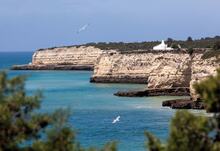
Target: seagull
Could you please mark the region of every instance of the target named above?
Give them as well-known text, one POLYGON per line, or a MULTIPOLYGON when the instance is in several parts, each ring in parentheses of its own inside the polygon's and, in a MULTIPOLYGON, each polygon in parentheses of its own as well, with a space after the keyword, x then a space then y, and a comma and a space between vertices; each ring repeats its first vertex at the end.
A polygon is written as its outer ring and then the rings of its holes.
POLYGON ((120 116, 117 116, 112 122, 112 124, 116 124, 115 123, 120 121, 120 116))
POLYGON ((84 25, 80 28, 78 29, 77 33, 79 34, 81 32, 86 30, 89 26, 89 24, 86 24, 84 25))

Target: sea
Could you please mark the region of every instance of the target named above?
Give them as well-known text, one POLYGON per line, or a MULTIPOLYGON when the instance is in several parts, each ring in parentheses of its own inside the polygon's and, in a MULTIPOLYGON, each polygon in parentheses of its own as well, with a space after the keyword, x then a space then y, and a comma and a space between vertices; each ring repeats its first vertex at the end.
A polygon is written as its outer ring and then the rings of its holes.
POLYGON ((72 113, 67 124, 71 126, 75 130, 77 135, 76 137, 83 147, 87 148, 92 146, 99 148, 109 141, 116 141, 118 146, 118 151, 144 151, 145 150, 146 139, 144 135, 145 130, 152 133, 163 141, 168 137, 170 121, 176 111, 166 107, 162 107, 162 101, 179 97, 164 96, 158 97, 144 97, 138 98, 118 97, 113 95, 116 91, 131 90, 143 90, 147 85, 139 84, 102 84, 90 83, 89 80, 92 73, 91 71, 11 71, 10 67, 15 64, 26 64, 31 62, 33 52, 0 52, 0 70, 6 71, 10 77, 21 75, 25 75, 28 77, 26 81, 26 87, 27 93, 32 93, 38 90, 43 92, 43 98, 41 108, 38 112, 52 112, 60 108, 64 109, 69 108, 72 113), (119 122, 112 124, 112 122, 117 116, 121 117, 119 122))

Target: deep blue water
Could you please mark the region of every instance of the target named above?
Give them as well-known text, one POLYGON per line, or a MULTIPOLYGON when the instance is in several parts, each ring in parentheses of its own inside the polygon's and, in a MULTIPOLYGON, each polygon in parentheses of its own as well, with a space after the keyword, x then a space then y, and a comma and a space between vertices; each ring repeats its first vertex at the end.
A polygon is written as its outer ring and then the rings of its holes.
MULTIPOLYGON (((69 107, 73 110, 73 114, 70 118, 69 123, 77 132, 77 138, 84 147, 95 146, 99 147, 105 143, 105 142, 114 140, 118 142, 119 151, 144 151, 144 131, 146 130, 152 132, 157 136, 163 140, 167 137, 170 119, 175 111, 168 108, 162 108, 161 105, 162 101, 168 98, 174 98, 172 97, 125 98, 113 96, 113 93, 119 90, 138 89, 143 89, 146 85, 126 84, 93 84, 89 83, 89 79, 92 73, 93 72, 81 71, 8 71, 9 75, 12 76, 24 74, 30 76, 26 82, 26 88, 28 92, 33 92, 37 90, 43 90, 44 98, 42 104, 42 111, 51 112, 59 108, 65 108, 69 107), (121 116, 120 122, 116 124, 112 124, 112 119, 119 115, 121 116)), ((0 53, 0 69, 7 69, 14 64, 21 64, 31 62, 32 53, 0 53)))

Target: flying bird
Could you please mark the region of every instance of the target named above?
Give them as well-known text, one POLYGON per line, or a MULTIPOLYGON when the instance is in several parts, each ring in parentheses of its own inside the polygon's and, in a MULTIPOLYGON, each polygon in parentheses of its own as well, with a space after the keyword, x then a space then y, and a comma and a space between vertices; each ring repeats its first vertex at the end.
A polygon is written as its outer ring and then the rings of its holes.
POLYGON ((115 123, 120 121, 120 116, 117 116, 112 122, 112 124, 116 124, 115 123))
POLYGON ((89 26, 89 24, 86 24, 84 25, 78 29, 77 34, 79 34, 81 32, 86 30, 89 26))

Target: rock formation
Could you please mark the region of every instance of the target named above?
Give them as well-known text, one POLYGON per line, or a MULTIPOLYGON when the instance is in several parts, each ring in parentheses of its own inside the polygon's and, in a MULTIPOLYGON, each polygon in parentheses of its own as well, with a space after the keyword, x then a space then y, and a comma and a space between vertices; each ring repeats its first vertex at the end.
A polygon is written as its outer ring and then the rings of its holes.
MULTIPOLYGON (((110 54, 104 54, 100 56, 98 61, 94 69, 94 73, 91 78, 91 82, 118 83, 143 83, 147 84, 147 89, 154 92, 154 90, 162 89, 165 93, 167 89, 176 89, 177 90, 176 94, 180 94, 179 92, 180 88, 190 88, 190 94, 195 101, 198 97, 195 93, 193 86, 194 82, 197 82, 207 77, 207 76, 215 74, 216 68, 220 67, 220 63, 218 62, 216 56, 208 59, 202 59, 202 56, 205 50, 198 50, 190 56, 186 51, 182 50, 180 51, 147 51, 125 52, 121 52, 110 54)), ((123 96, 139 95, 139 94, 147 96, 148 94, 146 90, 141 92, 122 92, 116 93, 116 95, 123 96), (146 95, 142 93, 146 91, 146 95)), ((169 95, 169 93, 166 94, 169 95)))
POLYGON ((144 51, 138 52, 128 52, 109 54, 103 54, 99 59, 95 67, 93 77, 92 75, 91 81, 94 82, 119 83, 117 82, 130 83, 143 83, 148 84, 148 88, 159 88, 164 87, 162 88, 181 87, 188 87, 189 83, 186 81, 187 77, 191 74, 189 68, 190 61, 190 57, 187 53, 183 52, 179 52, 171 51, 173 52, 144 51))
POLYGON ((69 47, 61 47, 55 48, 41 49, 37 51, 33 54, 32 61, 32 63, 28 65, 17 65, 13 67, 13 69, 18 70, 93 70, 95 62, 100 55, 103 54, 103 50, 91 46, 87 47, 83 46, 76 47, 78 46, 71 46, 69 47))
POLYGON ((173 100, 163 101, 162 106, 165 107, 169 107, 173 109, 193 109, 200 110, 205 109, 205 104, 201 101, 194 101, 190 99, 180 99, 176 100, 173 100))
POLYGON ((215 75, 216 73, 216 69, 219 68, 220 68, 220 63, 218 58, 217 57, 213 57, 208 59, 202 59, 203 54, 199 53, 194 53, 193 56, 192 67, 192 71, 190 84, 190 88, 191 96, 194 101, 198 99, 199 97, 195 92, 195 90, 193 88, 193 84, 196 82, 198 82, 205 79, 206 78, 211 75, 215 75))
POLYGON ((16 70, 95 70, 91 78, 91 82, 110 83, 142 83, 146 84, 146 89, 148 90, 133 93, 131 92, 121 92, 116 94, 120 96, 135 96, 140 95, 144 96, 151 95, 158 95, 155 93, 166 95, 173 95, 177 94, 181 95, 190 93, 194 101, 200 96, 196 96, 193 86, 194 82, 197 82, 205 78, 210 75, 215 74, 216 68, 220 66, 220 62, 218 62, 216 56, 208 59, 202 59, 202 56, 205 50, 198 50, 191 55, 184 50, 161 51, 145 50, 126 51, 106 50, 102 50, 93 46, 70 46, 68 47, 63 47, 43 49, 36 51, 33 56, 32 61, 29 65, 17 65, 12 68, 16 70), (190 88, 190 91, 186 90, 190 88))
POLYGON ((167 95, 172 96, 186 96, 190 94, 189 88, 185 87, 179 87, 175 88, 165 88, 161 89, 161 88, 152 89, 148 89, 140 91, 136 91, 120 92, 120 91, 114 94, 115 96, 126 97, 139 97, 156 96, 163 96, 167 95))

